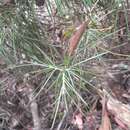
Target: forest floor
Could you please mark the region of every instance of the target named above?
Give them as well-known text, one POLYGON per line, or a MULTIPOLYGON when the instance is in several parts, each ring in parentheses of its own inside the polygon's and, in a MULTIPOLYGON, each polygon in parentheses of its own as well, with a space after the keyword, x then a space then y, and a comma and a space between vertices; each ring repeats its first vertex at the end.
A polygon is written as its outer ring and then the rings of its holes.
MULTIPOLYGON (((65 130, 122 130, 128 130, 130 127, 130 117, 128 117, 130 113, 130 72, 130 63, 129 59, 122 56, 113 56, 113 54, 105 54, 106 59, 103 66, 97 63, 91 68, 94 70, 103 78, 94 77, 96 78, 92 82, 93 85, 101 91, 98 93, 94 90, 90 89, 91 93, 87 93, 81 92, 82 97, 91 105, 90 111, 84 114, 75 107, 71 107, 69 111, 65 116, 62 122, 60 118, 55 121, 54 129, 65 130), (102 95, 105 93, 106 97, 102 95)), ((0 73, 1 89, 2 93, 0 96, 0 122, 1 130, 8 130, 6 129, 15 130, 32 130, 33 121, 32 114, 30 110, 29 99, 28 95, 27 84, 24 83, 22 79, 23 77, 10 69, 7 69, 4 59, 0 58, 0 73)), ((43 130, 49 130, 51 126, 52 122, 51 115, 53 112, 53 108, 52 104, 54 95, 51 91, 47 92, 42 92, 37 100, 38 108, 40 119, 41 125, 43 130)), ((33 79, 33 85, 37 85, 41 77, 39 77, 33 79)), ((129 54, 130 50, 126 53, 124 45, 124 51, 116 49, 118 51, 124 52, 121 55, 129 54)), ((85 108, 81 105, 82 112, 85 108)), ((65 111, 60 108, 60 112, 65 111)), ((114 49, 114 54, 117 53, 114 49)), ((128 46, 125 47, 128 49, 128 46)), ((129 47, 130 49, 130 44, 129 47)))
MULTIPOLYGON (((97 46, 97 50, 107 50, 106 54, 102 56, 102 61, 100 62, 93 60, 89 68, 90 71, 95 73, 95 77, 89 82, 95 87, 91 88, 89 85, 89 91, 85 91, 81 89, 80 94, 83 99, 89 104, 89 108, 87 108, 80 102, 78 102, 77 106, 72 104, 68 105, 68 110, 66 110, 64 104, 60 104, 58 112, 58 116, 55 120, 55 122, 52 129, 50 128, 53 123, 53 119, 52 115, 54 114, 55 93, 55 89, 46 89, 39 94, 37 98, 33 99, 32 94, 33 92, 41 82, 43 79, 44 74, 37 75, 30 78, 28 74, 23 76, 22 71, 18 69, 13 69, 7 65, 6 60, 2 57, 0 57, 0 106, 0 130, 61 130, 130 130, 130 56, 129 58, 130 50, 130 41, 127 35, 124 23, 123 14, 121 16, 118 21, 119 25, 118 24, 119 30, 123 28, 122 30, 109 37, 105 39, 99 40, 97 46)), ((128 19, 130 19, 130 15, 128 15, 128 19)), ((127 22, 130 23, 130 21, 127 22)))

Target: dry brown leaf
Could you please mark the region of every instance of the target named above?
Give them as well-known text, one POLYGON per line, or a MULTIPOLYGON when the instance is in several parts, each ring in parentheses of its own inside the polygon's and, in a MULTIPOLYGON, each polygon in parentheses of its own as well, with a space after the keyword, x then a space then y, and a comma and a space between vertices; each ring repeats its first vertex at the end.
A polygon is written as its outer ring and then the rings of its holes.
POLYGON ((117 100, 113 98, 109 98, 107 105, 107 107, 108 111, 109 111, 114 115, 115 119, 115 120, 118 124, 120 126, 124 128, 124 129, 128 129, 129 128, 130 130, 130 106, 122 103, 117 100))
POLYGON ((106 93, 107 97, 107 103, 106 105, 107 109, 115 118, 116 123, 122 128, 126 130, 129 130, 130 128, 130 106, 122 103, 116 99, 113 98, 108 92, 104 91, 103 93, 106 93))
POLYGON ((68 55, 71 56, 74 52, 74 51, 76 48, 81 38, 87 27, 89 22, 87 21, 86 23, 86 21, 82 23, 77 30, 70 39, 69 42, 68 55))
POLYGON ((74 120, 73 118, 72 122, 75 126, 76 124, 79 130, 83 130, 83 123, 82 114, 80 113, 76 113, 78 114, 74 115, 74 120))
POLYGON ((102 108, 102 122, 100 127, 99 130, 112 130, 110 121, 107 110, 106 109, 106 99, 104 95, 103 99, 102 108))

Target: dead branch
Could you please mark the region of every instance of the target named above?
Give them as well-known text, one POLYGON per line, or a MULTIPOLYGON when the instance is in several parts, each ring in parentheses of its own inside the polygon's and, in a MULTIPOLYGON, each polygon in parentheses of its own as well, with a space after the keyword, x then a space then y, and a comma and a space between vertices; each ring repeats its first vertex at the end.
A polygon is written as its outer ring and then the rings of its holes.
POLYGON ((38 106, 35 99, 33 99, 34 95, 33 94, 33 90, 30 86, 29 88, 29 93, 30 93, 28 97, 29 97, 30 103, 31 101, 30 107, 32 115, 34 127, 33 130, 41 130, 41 125, 39 116, 38 111, 38 106))

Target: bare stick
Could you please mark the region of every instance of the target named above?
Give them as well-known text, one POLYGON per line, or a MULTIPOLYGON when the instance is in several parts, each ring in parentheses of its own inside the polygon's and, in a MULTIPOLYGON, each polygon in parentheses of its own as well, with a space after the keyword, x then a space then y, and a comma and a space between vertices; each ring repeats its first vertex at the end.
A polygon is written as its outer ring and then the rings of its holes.
POLYGON ((30 86, 29 88, 29 96, 28 96, 31 103, 30 106, 31 111, 33 120, 34 127, 33 130, 41 130, 41 125, 39 116, 38 111, 38 106, 35 99, 33 101, 33 90, 30 86))

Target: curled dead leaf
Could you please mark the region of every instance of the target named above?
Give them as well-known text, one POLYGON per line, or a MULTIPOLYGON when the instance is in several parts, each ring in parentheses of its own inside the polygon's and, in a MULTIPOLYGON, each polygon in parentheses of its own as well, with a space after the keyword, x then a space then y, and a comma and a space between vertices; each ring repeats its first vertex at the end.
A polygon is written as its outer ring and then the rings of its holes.
POLYGON ((73 120, 72 119, 72 124, 77 125, 77 126, 79 130, 83 130, 83 123, 82 114, 81 113, 77 113, 76 115, 75 113, 73 120))
POLYGON ((71 56, 74 52, 74 51, 76 48, 83 34, 88 26, 88 23, 90 22, 86 21, 84 22, 80 25, 76 31, 72 36, 69 41, 68 55, 71 56))

